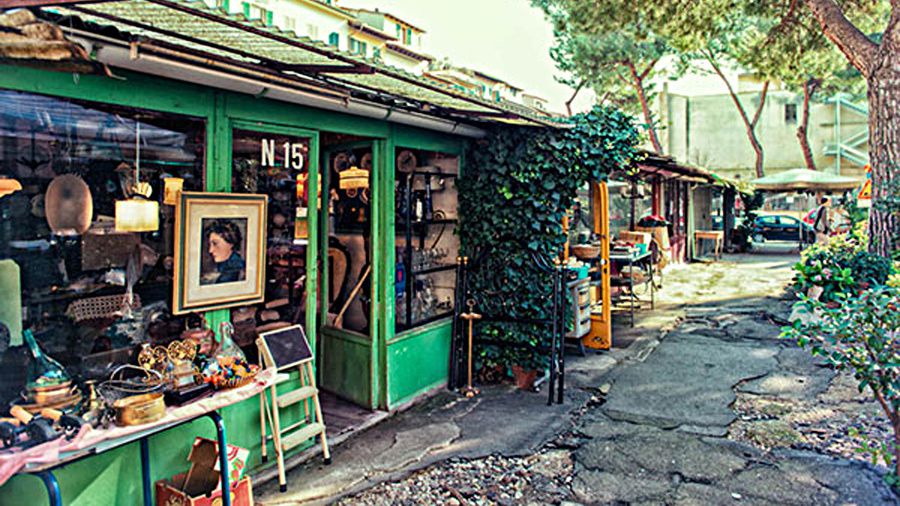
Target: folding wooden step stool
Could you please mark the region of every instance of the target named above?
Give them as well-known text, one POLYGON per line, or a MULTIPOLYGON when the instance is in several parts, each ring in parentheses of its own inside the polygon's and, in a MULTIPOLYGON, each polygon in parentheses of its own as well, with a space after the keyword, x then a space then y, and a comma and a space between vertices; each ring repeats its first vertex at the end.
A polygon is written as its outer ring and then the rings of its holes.
POLYGON ((275 368, 280 378, 270 388, 268 396, 264 390, 260 395, 260 415, 262 446, 262 461, 267 461, 267 441, 273 439, 277 461, 280 491, 284 493, 287 489, 284 460, 284 452, 318 436, 321 444, 325 464, 331 464, 331 459, 326 437, 326 428, 322 414, 313 368, 313 356, 301 325, 261 333, 257 341, 260 356, 267 368, 275 368), (305 419, 282 429, 280 419, 280 410, 302 402, 304 406, 305 419), (289 380, 287 373, 295 368, 299 371, 301 387, 279 395, 276 386, 289 380), (273 430, 269 436, 266 420, 273 430))

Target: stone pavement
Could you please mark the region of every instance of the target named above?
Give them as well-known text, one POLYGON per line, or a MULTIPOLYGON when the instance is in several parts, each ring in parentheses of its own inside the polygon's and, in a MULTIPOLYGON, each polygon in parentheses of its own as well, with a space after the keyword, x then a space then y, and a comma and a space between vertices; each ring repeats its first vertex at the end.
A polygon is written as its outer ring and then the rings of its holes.
POLYGON ((289 492, 280 495, 274 482, 257 488, 258 504, 325 503, 341 499, 343 504, 539 504, 569 501, 586 504, 896 504, 896 498, 883 484, 878 470, 861 462, 831 458, 815 452, 781 448, 769 451, 728 437, 738 415, 733 408, 737 395, 785 399, 815 397, 826 390, 836 376, 795 346, 777 339, 780 324, 788 317, 789 303, 781 299, 795 257, 761 255, 728 257, 722 263, 675 266, 667 271, 656 311, 644 313, 635 329, 617 328, 614 336, 638 338, 628 349, 568 359, 566 404, 548 408, 545 395, 517 391, 507 386, 488 387, 475 400, 466 400, 445 391, 408 411, 399 414, 334 449, 334 464, 325 468, 317 458, 289 472, 289 492))

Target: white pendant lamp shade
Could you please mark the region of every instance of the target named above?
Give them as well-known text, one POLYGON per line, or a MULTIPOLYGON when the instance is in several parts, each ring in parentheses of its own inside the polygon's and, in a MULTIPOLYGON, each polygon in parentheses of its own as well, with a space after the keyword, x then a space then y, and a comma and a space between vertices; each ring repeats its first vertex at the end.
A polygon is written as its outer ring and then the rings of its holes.
POLYGON ((45 194, 45 211, 48 224, 54 234, 61 235, 80 235, 89 229, 93 212, 93 203, 90 189, 83 179, 73 174, 66 174, 55 177, 50 183, 45 194))
POLYGON ((136 122, 134 175, 133 182, 134 186, 131 190, 132 198, 125 200, 117 200, 115 208, 115 227, 117 232, 148 232, 157 231, 159 227, 159 202, 150 199, 152 189, 149 183, 140 181, 140 138, 141 126, 140 122, 136 122))
POLYGON ((158 230, 159 226, 159 207, 158 202, 151 200, 147 200, 140 198, 132 198, 132 199, 116 201, 115 210, 115 227, 117 232, 150 232, 158 230))

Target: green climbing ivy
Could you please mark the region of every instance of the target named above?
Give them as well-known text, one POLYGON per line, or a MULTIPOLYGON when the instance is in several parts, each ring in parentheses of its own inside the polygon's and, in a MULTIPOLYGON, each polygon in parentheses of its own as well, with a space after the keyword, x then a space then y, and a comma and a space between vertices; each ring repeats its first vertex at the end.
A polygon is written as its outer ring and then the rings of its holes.
MULTIPOLYGON (((467 170, 458 183, 461 221, 459 231, 464 254, 473 257, 488 247, 492 252, 483 265, 471 272, 469 287, 506 315, 515 318, 546 318, 551 314, 552 301, 549 297, 552 275, 534 266, 533 255, 557 257, 566 240, 561 224, 565 212, 573 203, 577 190, 592 180, 604 180, 611 171, 630 168, 639 156, 637 145, 640 139, 631 117, 615 109, 596 107, 591 111, 571 117, 563 128, 507 127, 493 131, 488 137, 473 143, 467 157, 467 170)), ((539 327, 516 324, 484 324, 479 327, 483 337, 525 345, 519 348, 484 346, 478 351, 482 369, 519 365, 527 369, 543 370, 546 366, 546 354, 533 352, 533 347, 550 346, 549 331, 539 327)))

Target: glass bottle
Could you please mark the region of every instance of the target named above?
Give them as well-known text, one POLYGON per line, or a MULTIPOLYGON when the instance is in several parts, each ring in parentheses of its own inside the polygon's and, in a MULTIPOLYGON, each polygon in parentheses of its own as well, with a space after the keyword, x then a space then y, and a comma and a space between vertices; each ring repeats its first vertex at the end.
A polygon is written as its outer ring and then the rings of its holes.
POLYGON ((29 349, 32 357, 29 362, 26 388, 31 389, 52 386, 57 386, 72 380, 61 364, 44 353, 39 346, 30 329, 23 331, 23 338, 29 349))

